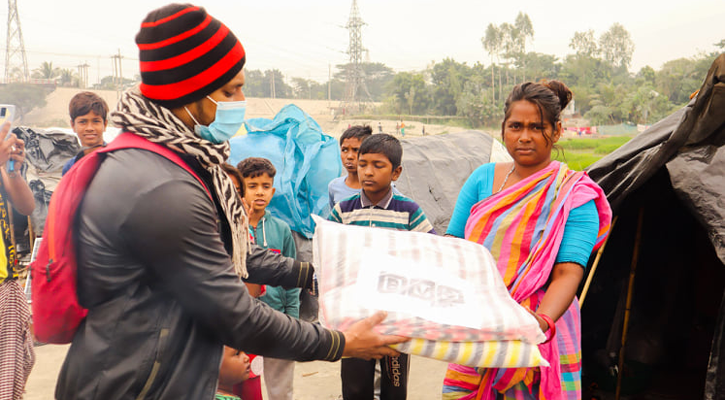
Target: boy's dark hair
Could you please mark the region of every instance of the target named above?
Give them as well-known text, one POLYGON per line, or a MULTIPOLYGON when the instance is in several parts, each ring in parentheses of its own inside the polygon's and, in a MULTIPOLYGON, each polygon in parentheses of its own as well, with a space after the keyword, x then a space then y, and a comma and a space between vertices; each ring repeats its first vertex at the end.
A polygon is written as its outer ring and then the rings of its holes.
POLYGON ((372 128, 368 125, 357 125, 353 126, 344 131, 344 132, 340 138, 339 142, 342 146, 343 141, 350 138, 357 138, 362 142, 366 138, 372 135, 372 128))
POLYGON ((243 179, 242 175, 238 169, 233 167, 233 166, 225 162, 220 165, 223 171, 229 175, 233 176, 236 180, 237 179, 240 185, 240 192, 241 190, 240 196, 244 198, 244 190, 243 179))
POLYGON ((393 170, 400 166, 403 150, 400 141, 396 138, 388 134, 375 134, 365 139, 362 143, 357 156, 370 153, 379 153, 385 155, 392 164, 393 170))
POLYGON ((87 115, 91 110, 103 118, 104 123, 106 123, 109 109, 107 104, 101 97, 94 93, 86 91, 77 94, 70 100, 69 107, 70 120, 74 122, 77 117, 87 115))
POLYGON ((276 170, 272 163, 267 158, 253 157, 249 157, 238 163, 237 168, 240 172, 243 178, 254 178, 260 176, 265 173, 269 175, 271 179, 275 177, 276 170))

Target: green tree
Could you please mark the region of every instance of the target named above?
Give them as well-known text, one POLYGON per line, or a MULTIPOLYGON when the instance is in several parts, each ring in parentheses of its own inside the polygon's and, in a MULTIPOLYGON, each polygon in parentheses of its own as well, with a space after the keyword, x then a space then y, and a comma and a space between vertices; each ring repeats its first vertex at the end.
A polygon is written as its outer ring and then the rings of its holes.
POLYGON ((276 69, 271 70, 264 71, 264 81, 268 88, 264 97, 277 98, 290 98, 292 95, 292 90, 290 86, 285 83, 284 76, 280 70, 276 69))
POLYGON ((274 93, 276 98, 290 98, 294 96, 293 88, 287 84, 281 71, 275 69, 262 72, 261 70, 245 70, 245 84, 243 89, 245 96, 249 97, 272 98, 272 89, 274 86, 274 93))
POLYGON ((420 73, 402 72, 395 75, 390 83, 388 92, 389 98, 396 113, 407 113, 412 115, 425 113, 428 108, 428 99, 424 76, 420 73))
POLYGON ((722 50, 720 51, 725 50, 725 39, 722 39, 721 41, 713 45, 722 50))
POLYGON ((491 126, 499 123, 502 118, 502 109, 496 102, 489 92, 484 83, 487 79, 483 74, 478 74, 473 76, 470 80, 466 82, 463 91, 456 101, 456 106, 459 116, 465 117, 468 124, 472 127, 491 126))
POLYGON ((591 125, 605 125, 613 123, 612 117, 611 117, 613 110, 612 108, 601 104, 596 104, 583 116, 588 120, 589 120, 591 125))
MULTIPOLYGON (((368 91, 374 101, 381 101, 385 96, 385 89, 394 76, 394 71, 389 67, 382 63, 362 63, 361 66, 365 79, 368 91)), ((334 76, 334 78, 344 83, 347 79, 347 69, 349 64, 341 64, 336 66, 337 71, 334 76)))
POLYGON ((71 69, 60 69, 57 76, 58 78, 58 85, 66 87, 78 87, 79 83, 77 73, 71 69))
POLYGON ((484 48, 490 56, 491 60, 491 91, 492 95, 491 98, 495 100, 496 96, 495 96, 494 57, 499 58, 502 47, 502 37, 501 32, 497 26, 491 23, 489 23, 484 36, 481 40, 484 48))
MULTIPOLYGON (((119 90, 115 76, 106 76, 101 79, 99 84, 93 85, 93 88, 99 90, 119 90)), ((122 81, 122 89, 130 87, 138 83, 138 81, 124 77, 122 81)))
MULTIPOLYGON (((506 84, 509 85, 509 70, 508 65, 512 63, 512 59, 516 58, 518 54, 518 32, 515 26, 509 23, 502 23, 499 28, 501 33, 502 41, 501 43, 503 56, 508 60, 505 67, 506 71, 506 84)), ((499 86, 501 89, 501 72, 499 68, 499 86)), ((500 91, 500 98, 502 98, 502 94, 500 91)))
POLYGON ((672 104, 668 101, 667 97, 660 94, 650 85, 643 85, 628 93, 625 100, 622 105, 624 110, 626 110, 628 120, 634 123, 647 124, 658 120, 667 115, 673 109, 672 104))
POLYGON ((534 31, 533 26, 528 14, 521 12, 520 11, 516 18, 514 25, 516 32, 516 37, 519 57, 523 60, 521 67, 523 77, 523 81, 526 81, 526 71, 527 67, 525 55, 526 53, 526 42, 529 40, 533 41, 534 37, 534 31))
POLYGON ((598 58, 582 55, 568 55, 564 60, 561 66, 559 78, 569 86, 575 86, 591 88, 595 88, 598 82, 611 80, 612 70, 613 67, 598 58))
POLYGON ((459 63, 452 59, 446 57, 443 62, 434 64, 430 70, 432 84, 431 93, 432 91, 431 108, 433 113, 440 115, 457 115, 456 100, 463 91, 465 82, 471 77, 471 68, 464 63, 459 63))
POLYGON ((328 83, 320 83, 313 80, 309 80, 310 86, 309 90, 311 95, 311 98, 317 100, 324 100, 328 99, 328 83))
POLYGON ((569 47, 573 49, 578 56, 595 57, 599 55, 599 49, 596 40, 594 36, 594 31, 590 29, 590 30, 582 32, 575 32, 574 35, 570 41, 569 47))
POLYGON ((10 74, 9 81, 12 82, 22 82, 26 80, 23 69, 17 66, 14 66, 10 71, 9 76, 10 74))
POLYGON ((689 100, 690 94, 700 88, 707 73, 707 70, 711 61, 710 57, 703 56, 701 59, 681 58, 666 62, 656 74, 655 83, 655 90, 668 98, 671 103, 679 105, 685 105, 689 100))
POLYGON ((22 120, 25 114, 36 108, 43 108, 46 104, 46 99, 47 92, 44 86, 24 83, 11 83, 0 87, 0 97, 3 103, 12 104, 17 107, 17 116, 22 120))
POLYGON ((648 65, 643 67, 642 67, 636 76, 636 83, 640 85, 648 84, 654 87, 656 77, 656 73, 654 69, 648 65))
POLYGON ((312 99, 312 94, 311 90, 312 88, 312 82, 313 81, 297 77, 293 77, 291 80, 292 96, 297 99, 312 99))
POLYGON ((601 35, 599 42, 599 48, 604 59, 612 65, 627 70, 631 62, 634 46, 630 33, 619 23, 614 23, 609 30, 601 35))
POLYGON ((264 89, 268 88, 269 84, 265 83, 264 74, 261 70, 245 70, 245 84, 243 88, 246 97, 264 97, 264 89))
POLYGON ((43 61, 38 68, 34 69, 31 75, 33 79, 48 79, 48 80, 56 78, 60 74, 60 69, 53 66, 53 62, 43 61))

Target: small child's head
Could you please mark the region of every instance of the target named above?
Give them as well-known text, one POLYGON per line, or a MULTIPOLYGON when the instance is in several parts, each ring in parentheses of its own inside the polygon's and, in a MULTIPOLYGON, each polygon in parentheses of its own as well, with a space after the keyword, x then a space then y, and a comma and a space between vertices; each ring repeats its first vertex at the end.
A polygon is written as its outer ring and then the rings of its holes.
POLYGON ((219 388, 228 392, 232 391, 233 386, 248 379, 250 374, 251 366, 249 356, 245 353, 232 348, 225 346, 223 352, 223 356, 219 373, 219 388))
POLYGON ((244 198, 244 192, 243 179, 241 174, 239 170, 235 168, 231 165, 225 162, 220 165, 223 171, 231 178, 237 192, 241 198, 244 198))
POLYGON ((358 163, 358 177, 362 185, 362 188, 366 195, 383 192, 389 190, 391 182, 397 180, 402 170, 401 162, 403 150, 399 140, 388 134, 377 134, 369 137, 363 141, 359 150, 358 163))
POLYGON ((340 138, 341 161, 348 174, 357 175, 357 167, 358 151, 363 141, 368 137, 372 135, 372 128, 367 125, 357 125, 349 127, 340 138))
POLYGON ((250 206, 252 212, 263 212, 271 200, 275 192, 275 188, 273 187, 276 170, 272 163, 268 159, 256 157, 250 157, 241 161, 237 166, 242 176, 244 191, 244 198, 250 206))
POLYGON ((82 92, 75 95, 71 100, 69 104, 70 123, 73 130, 77 135, 83 147, 89 148, 101 146, 103 143, 103 133, 107 125, 108 106, 102 98, 91 92, 82 92))

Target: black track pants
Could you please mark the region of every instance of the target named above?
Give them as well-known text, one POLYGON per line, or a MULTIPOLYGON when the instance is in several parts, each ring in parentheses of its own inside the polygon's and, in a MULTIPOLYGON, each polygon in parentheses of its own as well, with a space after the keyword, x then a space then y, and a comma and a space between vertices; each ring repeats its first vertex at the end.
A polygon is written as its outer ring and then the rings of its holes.
MULTIPOLYGON (((354 358, 346 358, 341 360, 342 391, 344 400, 372 400, 374 389, 374 376, 376 360, 366 360, 354 358)), ((381 389, 380 400, 405 400, 407 395, 407 388, 410 363, 408 354, 402 354, 398 357, 385 357, 380 360, 382 373, 381 380, 381 389)))

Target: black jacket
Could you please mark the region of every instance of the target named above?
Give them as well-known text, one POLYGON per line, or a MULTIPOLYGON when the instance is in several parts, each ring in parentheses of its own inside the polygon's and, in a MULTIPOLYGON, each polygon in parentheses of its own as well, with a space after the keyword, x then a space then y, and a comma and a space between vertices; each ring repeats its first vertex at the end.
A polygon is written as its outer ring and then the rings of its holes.
MULTIPOLYGON (((222 240, 228 229, 222 229, 225 220, 198 181, 177 165, 154 153, 133 149, 112 152, 103 162, 87 192, 77 220, 78 290, 80 303, 89 309, 88 316, 76 334, 61 371, 56 390, 57 399, 212 399, 216 389, 223 344, 258 355, 299 360, 335 360, 341 357, 344 341, 343 334, 291 318, 250 297, 241 281, 234 273, 230 258, 222 240)), ((311 281, 313 270, 309 266, 254 246, 247 258, 250 282, 287 287, 303 287, 311 281)))

